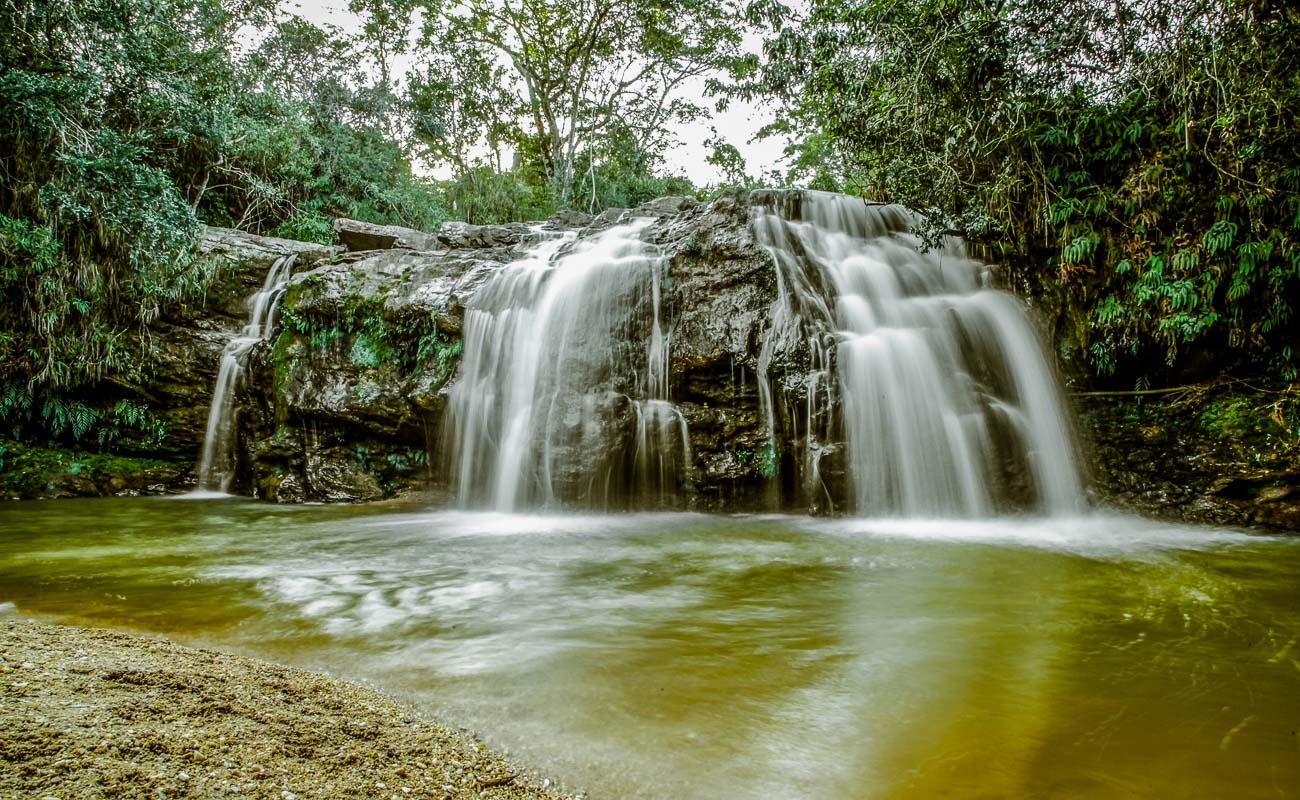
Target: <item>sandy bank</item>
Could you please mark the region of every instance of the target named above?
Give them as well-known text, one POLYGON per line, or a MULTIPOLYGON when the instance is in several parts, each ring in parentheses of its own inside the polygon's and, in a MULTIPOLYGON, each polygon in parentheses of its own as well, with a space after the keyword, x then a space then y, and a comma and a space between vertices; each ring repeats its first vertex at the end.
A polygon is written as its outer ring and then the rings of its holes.
POLYGON ((232 655, 116 632, 9 619, 0 626, 0 798, 221 798, 242 797, 293 800, 297 798, 561 798, 548 782, 491 752, 471 737, 422 718, 383 694, 325 676, 232 655))

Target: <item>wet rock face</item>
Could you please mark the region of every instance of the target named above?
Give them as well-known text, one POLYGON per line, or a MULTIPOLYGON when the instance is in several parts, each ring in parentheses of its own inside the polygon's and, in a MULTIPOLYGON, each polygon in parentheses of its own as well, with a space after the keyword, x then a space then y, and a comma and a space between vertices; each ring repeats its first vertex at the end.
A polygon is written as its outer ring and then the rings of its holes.
POLYGON ((473 250, 508 248, 516 246, 528 239, 531 227, 525 223, 518 223, 502 225, 476 225, 454 221, 443 223, 437 235, 437 241, 442 247, 450 249, 473 250))
POLYGON ((428 479, 428 442, 446 399, 440 394, 454 370, 460 350, 459 331, 460 302, 498 263, 439 253, 387 250, 346 257, 294 276, 281 304, 279 330, 255 353, 245 401, 250 413, 243 448, 254 494, 281 502, 363 500, 381 498, 406 484, 428 479))
POLYGON ((197 458, 205 433, 211 394, 223 348, 248 320, 247 298, 260 287, 274 261, 286 255, 296 254, 299 269, 310 269, 312 265, 337 254, 338 248, 208 227, 205 231, 199 245, 200 255, 215 271, 215 279, 208 289, 204 303, 174 309, 150 326, 150 338, 153 348, 149 377, 138 385, 127 385, 122 388, 157 412, 166 426, 167 435, 160 441, 141 445, 128 440, 116 443, 115 449, 126 454, 189 462, 197 458))
MULTIPOLYGON (((777 296, 776 278, 770 256, 755 240, 750 229, 751 207, 747 193, 725 195, 707 207, 677 198, 664 198, 635 212, 664 214, 660 242, 668 256, 672 323, 670 362, 671 398, 679 404, 686 419, 695 458, 691 504, 701 509, 768 508, 798 501, 772 482, 780 477, 771 455, 757 387, 762 336, 769 322, 769 310, 777 296)), ((787 373, 793 384, 802 379, 806 363, 777 364, 777 377, 787 373)))
POLYGON ((1300 531, 1300 451, 1281 420, 1259 410, 1270 398, 1247 392, 1211 388, 1178 398, 1086 397, 1078 400, 1079 416, 1088 448, 1085 454, 1092 466, 1093 488, 1098 503, 1150 516, 1192 523, 1300 531))
POLYGON ((149 326, 147 372, 139 376, 118 375, 95 390, 85 401, 108 415, 119 400, 147 408, 166 434, 148 438, 128 432, 103 446, 86 442, 83 451, 66 450, 53 444, 37 446, 0 442, 0 496, 46 498, 73 496, 163 494, 192 488, 195 482, 194 469, 205 435, 208 410, 223 348, 248 320, 247 297, 260 287, 274 261, 295 253, 299 266, 307 268, 338 253, 338 248, 208 227, 203 232, 194 269, 211 269, 212 277, 204 297, 191 303, 164 308, 163 315, 149 326))
MULTIPOLYGON (((536 225, 475 226, 448 222, 434 237, 340 220, 335 228, 350 250, 295 274, 280 306, 277 332, 253 354, 254 367, 241 398, 243 491, 279 501, 370 499, 411 484, 446 481, 450 459, 444 427, 449 389, 460 363, 465 305, 477 290, 539 238, 536 225)), ((750 235, 748 196, 740 192, 706 205, 687 198, 665 198, 632 210, 610 210, 597 217, 578 213, 559 214, 544 225, 548 230, 576 230, 585 237, 632 218, 653 218, 644 236, 659 249, 667 264, 662 287, 670 338, 669 395, 688 422, 695 464, 686 478, 687 504, 701 509, 780 504, 782 492, 770 490, 778 468, 768 445, 755 378, 761 335, 777 289, 769 257, 750 235)), ((616 458, 637 424, 624 387, 613 380, 600 405, 599 421, 572 459, 616 458)), ((582 496, 582 469, 554 475, 557 491, 582 496)))
POLYGON ((277 502, 371 500, 443 477, 443 453, 440 444, 448 384, 459 365, 465 301, 537 236, 531 226, 447 226, 435 235, 341 221, 335 228, 351 248, 365 247, 296 272, 279 306, 277 330, 251 357, 252 367, 240 405, 246 411, 241 428, 241 490, 277 502), (380 242, 363 236, 392 238, 380 242))
MULTIPOLYGON (((336 227, 346 250, 209 229, 204 251, 227 266, 204 307, 187 309, 155 324, 158 365, 144 391, 167 415, 169 438, 157 456, 176 462, 193 459, 199 450, 221 348, 246 320, 245 298, 260 285, 273 259, 292 251, 300 254, 271 336, 252 353, 250 372, 238 392, 240 477, 235 490, 278 502, 370 500, 416 485, 446 485, 449 476, 448 393, 460 370, 465 307, 477 291, 537 240, 537 225, 473 226, 450 222, 435 234, 340 221, 336 227)), ((561 214, 544 224, 551 230, 575 230, 583 238, 635 217, 653 219, 643 234, 663 255, 662 306, 669 339, 668 396, 687 423, 692 465, 678 490, 683 505, 703 510, 782 509, 834 513, 846 507, 847 453, 836 437, 809 445, 808 429, 833 430, 826 420, 807 419, 806 393, 826 391, 810 368, 809 342, 798 336, 769 336, 777 285, 771 257, 755 239, 750 223, 762 204, 780 201, 779 195, 734 193, 708 203, 669 197, 632 210, 561 214), (770 388, 771 441, 759 375, 765 370, 770 388)), ((1269 449, 1282 438, 1242 423, 1254 406, 1210 395, 1181 405, 1090 399, 1075 414, 1091 468, 1093 501, 1188 521, 1300 529, 1300 472, 1295 454, 1269 449)), ((572 460, 610 458, 637 423, 624 386, 612 379, 601 393, 599 424, 572 460)), ((581 470, 554 476, 560 491, 581 495, 581 470)))

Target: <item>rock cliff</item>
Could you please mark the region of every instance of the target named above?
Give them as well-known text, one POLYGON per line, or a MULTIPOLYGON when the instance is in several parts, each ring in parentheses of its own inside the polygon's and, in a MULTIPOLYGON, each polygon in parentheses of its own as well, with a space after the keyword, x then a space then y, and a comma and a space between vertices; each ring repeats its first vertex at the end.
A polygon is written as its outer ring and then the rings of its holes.
MULTIPOLYGON (((278 256, 298 254, 271 336, 251 353, 248 373, 238 387, 238 492, 280 502, 372 500, 412 486, 445 490, 449 480, 449 392, 461 372, 466 305, 479 289, 540 239, 567 232, 580 241, 631 218, 650 218, 641 235, 663 257, 662 302, 670 335, 666 393, 687 424, 691 464, 677 488, 677 506, 705 510, 788 510, 832 513, 844 505, 846 490, 842 444, 824 440, 810 456, 806 430, 834 428, 807 418, 806 394, 816 381, 807 340, 772 334, 772 309, 779 288, 771 256, 755 238, 751 222, 757 208, 780 200, 771 192, 737 192, 708 203, 667 197, 633 210, 611 210, 597 216, 565 212, 543 223, 481 226, 447 222, 436 234, 339 220, 334 227, 341 246, 334 248, 209 228, 202 241, 202 255, 225 264, 203 307, 176 309, 153 326, 158 361, 148 381, 123 389, 164 410, 168 433, 164 445, 121 445, 134 473, 117 475, 110 466, 57 489, 33 488, 34 496, 176 490, 192 484, 192 463, 200 448, 219 352, 246 318, 245 302, 278 256)), ((1238 392, 1215 391, 1170 398, 1077 397, 1075 410, 1095 501, 1175 519, 1293 529, 1300 527, 1300 482, 1295 434, 1257 401, 1238 392)), ((611 378, 609 435, 571 458, 591 458, 624 445, 629 424, 617 381, 611 378)), ((1039 313, 1052 316, 1039 297, 1039 313)))
MULTIPOLYGON (((771 261, 749 232, 750 196, 738 193, 709 204, 671 197, 630 211, 612 211, 597 217, 567 213, 540 225, 474 226, 448 222, 435 237, 389 229, 382 235, 343 236, 353 246, 383 249, 353 250, 296 273, 282 301, 279 331, 255 355, 242 400, 246 413, 243 438, 245 492, 280 501, 373 499, 413 483, 446 484, 447 387, 456 377, 463 345, 460 337, 466 302, 480 286, 542 236, 568 230, 585 238, 628 217, 653 217, 644 234, 666 257, 667 307, 671 308, 670 395, 685 416, 695 457, 686 504, 698 508, 746 507, 780 501, 779 489, 769 498, 775 467, 762 456, 767 438, 760 421, 757 379, 760 333, 776 291, 771 261)), ((358 228, 341 221, 340 232, 358 228)))

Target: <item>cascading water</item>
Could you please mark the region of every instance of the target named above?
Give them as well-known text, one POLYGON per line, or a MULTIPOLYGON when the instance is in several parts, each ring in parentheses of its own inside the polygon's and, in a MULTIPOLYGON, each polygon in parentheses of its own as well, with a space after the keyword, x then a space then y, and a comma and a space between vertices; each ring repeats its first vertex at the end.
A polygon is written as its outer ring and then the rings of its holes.
POLYGON ((205 492, 228 492, 234 473, 235 426, 234 421, 234 395, 239 381, 247 368, 247 356, 254 346, 264 340, 274 326, 276 306, 288 283, 295 258, 294 253, 277 259, 272 265, 261 288, 247 299, 250 312, 248 324, 224 348, 215 385, 198 472, 198 490, 205 492))
POLYGON ((918 516, 981 515, 1003 508, 1010 495, 1028 496, 1027 504, 1052 513, 1067 513, 1083 507, 1081 481, 1057 380, 1022 306, 1014 297, 981 285, 981 263, 967 257, 960 242, 951 238, 926 251, 909 231, 916 220, 901 207, 873 205, 851 197, 812 192, 770 195, 771 205, 755 210, 754 231, 776 261, 779 288, 759 362, 763 412, 775 447, 774 405, 767 372, 775 350, 807 346, 813 366, 806 381, 804 434, 805 478, 816 479, 823 444, 841 438, 847 442, 849 479, 858 513, 918 516), (818 413, 831 399, 831 376, 837 376, 839 414, 818 413))
POLYGON ((452 390, 448 434, 452 479, 461 503, 510 510, 537 504, 572 503, 598 508, 672 504, 690 455, 685 420, 669 400, 667 372, 670 335, 661 314, 664 259, 641 235, 651 220, 639 219, 577 242, 574 233, 546 236, 523 258, 504 267, 466 306, 461 378, 452 390))

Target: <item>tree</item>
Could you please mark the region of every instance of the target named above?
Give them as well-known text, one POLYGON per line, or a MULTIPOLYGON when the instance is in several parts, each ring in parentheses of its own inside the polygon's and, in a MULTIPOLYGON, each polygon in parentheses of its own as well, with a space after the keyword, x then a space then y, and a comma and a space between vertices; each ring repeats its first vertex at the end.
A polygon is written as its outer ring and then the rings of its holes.
POLYGON ((42 385, 60 388, 128 366, 129 351, 121 326, 148 324, 165 305, 197 287, 188 256, 198 226, 193 204, 172 176, 189 173, 219 146, 231 73, 228 45, 236 24, 234 14, 207 0, 159 4, 112 0, 73 3, 43 0, 6 6, 0 13, 1 102, 5 110, 0 135, 0 284, 5 289, 4 329, 9 332, 0 379, 20 375, 42 385))
POLYGON ((292 17, 272 25, 242 70, 252 90, 235 95, 240 127, 216 169, 221 172, 226 193, 210 199, 212 218, 240 228, 329 242, 331 217, 344 216, 377 222, 430 228, 443 216, 435 186, 412 175, 407 148, 395 136, 395 98, 383 82, 375 85, 368 64, 370 48, 364 35, 352 39, 333 26, 319 28, 300 18, 292 17))
POLYGON ((926 211, 933 232, 957 228, 995 257, 1053 266, 1035 278, 1063 288, 1070 300, 1062 331, 1066 356, 1087 359, 1098 373, 1138 378, 1191 361, 1196 349, 1213 347, 1215 368, 1250 364, 1288 381, 1296 376, 1292 298, 1300 296, 1300 121, 1283 110, 1300 104, 1300 15, 1290 5, 1269 0, 1121 0, 1103 5, 1082 0, 867 0, 849 3, 816 0, 801 13, 767 1, 750 8, 777 30, 752 78, 732 87, 737 96, 778 98, 817 169, 833 167, 840 186, 926 211))
POLYGON ((723 175, 723 185, 730 188, 749 188, 757 185, 756 181, 748 175, 745 159, 737 148, 725 140, 714 127, 704 144, 710 151, 705 161, 721 170, 723 175))
MULTIPOLYGON (((569 205, 581 180, 577 168, 582 152, 592 152, 602 138, 627 137, 641 152, 654 153, 664 146, 668 123, 697 116, 702 110, 680 96, 686 83, 737 64, 741 34, 734 5, 703 0, 527 0, 517 3, 500 0, 460 0, 426 16, 422 42, 426 52, 452 54, 463 64, 456 71, 460 78, 478 81, 507 69, 514 79, 508 86, 509 105, 490 104, 496 120, 486 128, 493 137, 509 136, 517 154, 536 160, 536 167, 549 184, 560 207, 569 205)), ((488 146, 506 141, 499 137, 488 146)))
POLYGON ((380 128, 352 47, 335 32, 292 19, 273 25, 273 3, 206 0, 22 0, 0 7, 0 419, 14 431, 80 440, 97 426, 150 425, 136 405, 112 402, 150 370, 150 325, 169 308, 202 294, 212 276, 207 264, 194 256, 201 221, 318 239, 329 235, 328 215, 344 213, 373 221, 431 224, 440 217, 435 188, 413 177, 404 150, 380 128), (258 53, 245 58, 230 45, 242 25, 272 28, 258 53))

